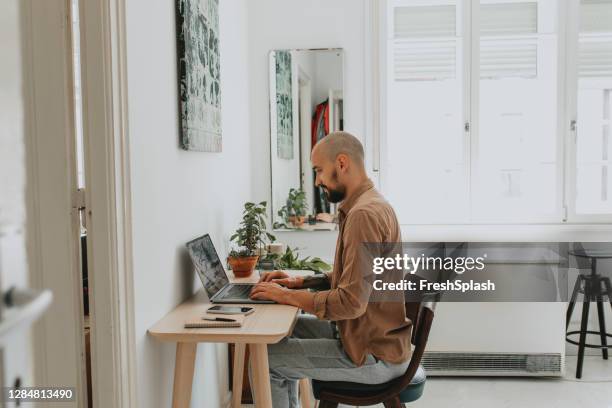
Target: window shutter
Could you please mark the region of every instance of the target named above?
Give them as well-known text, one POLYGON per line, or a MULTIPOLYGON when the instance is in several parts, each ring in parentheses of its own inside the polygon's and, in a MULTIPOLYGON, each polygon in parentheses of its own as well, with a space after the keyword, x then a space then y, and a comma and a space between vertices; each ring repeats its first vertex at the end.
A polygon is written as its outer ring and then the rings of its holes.
POLYGON ((612 0, 582 0, 581 3, 580 15, 581 23, 581 33, 612 33, 612 0))
POLYGON ((484 4, 480 5, 480 78, 533 77, 537 77, 537 61, 538 47, 537 2, 521 2, 519 3, 506 3, 484 4))
POLYGON ((438 6, 400 6, 394 8, 394 18, 392 46, 393 50, 394 77, 395 81, 439 80, 455 78, 456 74, 457 31, 456 26, 456 7, 452 5, 440 5, 438 6))
POLYGON ((612 0, 582 0, 580 14, 580 40, 579 63, 579 76, 584 78, 591 77, 612 77, 612 0))
POLYGON ((497 36, 514 35, 537 34, 537 3, 533 2, 522 2, 520 3, 510 3, 482 4, 480 7, 480 36, 497 36))

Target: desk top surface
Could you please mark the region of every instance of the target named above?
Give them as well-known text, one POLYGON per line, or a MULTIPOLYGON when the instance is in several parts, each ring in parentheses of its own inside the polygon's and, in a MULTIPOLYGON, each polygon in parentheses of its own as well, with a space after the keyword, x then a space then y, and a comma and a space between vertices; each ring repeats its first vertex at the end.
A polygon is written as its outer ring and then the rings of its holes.
MULTIPOLYGON (((204 315, 206 310, 211 304, 201 288, 197 293, 174 309, 149 329, 149 334, 158 340, 172 342, 217 342, 240 343, 261 343, 270 344, 278 342, 292 331, 299 309, 293 306, 273 304, 244 304, 255 308, 254 312, 245 317, 242 327, 232 328, 184 328, 185 321, 199 318, 204 315)), ((255 282, 260 278, 256 270, 250 278, 234 279, 230 276, 231 282, 255 282)), ((308 272, 301 271, 289 274, 308 274, 308 272)))

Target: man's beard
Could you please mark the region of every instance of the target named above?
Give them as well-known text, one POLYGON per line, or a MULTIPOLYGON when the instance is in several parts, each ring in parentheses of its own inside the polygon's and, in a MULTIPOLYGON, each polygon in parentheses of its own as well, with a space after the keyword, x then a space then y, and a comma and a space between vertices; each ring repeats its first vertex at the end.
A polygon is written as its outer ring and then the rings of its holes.
MULTIPOLYGON (((334 190, 326 186, 323 186, 325 191, 327 200, 331 203, 337 203, 345 199, 346 193, 346 189, 343 185, 338 185, 334 190)), ((337 173, 335 170, 332 176, 332 180, 337 183, 337 173)))

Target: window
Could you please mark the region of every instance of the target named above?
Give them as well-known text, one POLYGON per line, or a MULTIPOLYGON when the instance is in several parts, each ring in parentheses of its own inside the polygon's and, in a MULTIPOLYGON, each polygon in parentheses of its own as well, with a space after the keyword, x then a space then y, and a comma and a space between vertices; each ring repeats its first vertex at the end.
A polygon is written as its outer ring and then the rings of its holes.
POLYGON ((576 137, 575 141, 576 199, 576 213, 581 215, 612 214, 612 149, 610 143, 610 130, 612 115, 612 1, 596 0, 583 0, 580 5, 580 19, 578 45, 578 79, 576 137))
POLYGON ((394 23, 389 25, 386 82, 387 114, 383 121, 390 136, 386 140, 387 148, 383 150, 386 179, 381 180, 390 188, 384 188, 387 198, 393 203, 399 218, 406 223, 421 222, 451 222, 465 216, 468 207, 466 154, 464 140, 463 119, 465 110, 463 11, 459 1, 430 5, 417 2, 398 2, 388 9, 387 19, 394 23))
POLYGON ((381 188, 394 207, 402 224, 494 223, 556 223, 579 220, 578 213, 612 215, 612 179, 610 135, 610 122, 612 115, 612 0, 387 0, 380 27, 384 36, 381 68, 381 188), (566 65, 579 65, 574 81, 578 83, 575 97, 579 131, 574 145, 569 138, 571 109, 566 108, 566 100, 571 94, 566 88, 572 72, 566 65), (578 58, 571 59, 570 41, 566 41, 566 26, 572 19, 580 21, 578 58), (570 11, 572 2, 580 7, 580 17, 570 11), (573 154, 573 166, 566 158, 567 151, 573 154), (566 188, 571 177, 575 188, 566 188))
POLYGON ((471 21, 479 26, 478 92, 472 102, 473 109, 479 113, 471 117, 478 120, 471 136, 473 158, 472 197, 472 221, 492 222, 509 221, 548 221, 561 212, 557 205, 562 200, 557 178, 559 174, 557 121, 558 117, 557 72, 557 37, 556 30, 557 12, 554 1, 500 3, 480 1, 478 18, 471 21))

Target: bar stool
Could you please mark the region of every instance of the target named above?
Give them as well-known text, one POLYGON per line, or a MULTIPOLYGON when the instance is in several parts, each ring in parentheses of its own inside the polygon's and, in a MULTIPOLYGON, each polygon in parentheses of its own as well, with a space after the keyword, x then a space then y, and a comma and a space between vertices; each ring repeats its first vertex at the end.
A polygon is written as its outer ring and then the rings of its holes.
POLYGON ((610 278, 597 273, 597 261, 601 259, 612 259, 612 251, 591 250, 581 249, 579 250, 570 250, 568 254, 581 258, 589 259, 591 263, 591 267, 590 274, 579 274, 576 280, 567 311, 566 318, 566 341, 570 343, 578 346, 578 352, 576 374, 576 378, 581 378, 585 348, 597 348, 602 350, 602 358, 608 360, 608 350, 612 346, 607 344, 607 337, 612 337, 612 334, 606 333, 603 297, 607 297, 612 308, 612 284, 610 278), (583 303, 580 330, 571 331, 567 331, 571 318, 572 313, 579 293, 583 293, 583 303), (588 322, 590 302, 597 302, 599 325, 599 331, 588 330, 588 322), (601 345, 590 344, 586 343, 586 334, 600 334, 601 345), (580 336, 578 341, 573 340, 569 337, 577 334, 580 336))

